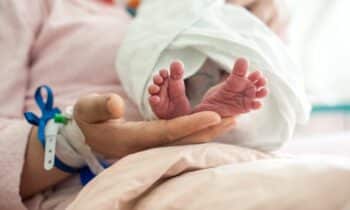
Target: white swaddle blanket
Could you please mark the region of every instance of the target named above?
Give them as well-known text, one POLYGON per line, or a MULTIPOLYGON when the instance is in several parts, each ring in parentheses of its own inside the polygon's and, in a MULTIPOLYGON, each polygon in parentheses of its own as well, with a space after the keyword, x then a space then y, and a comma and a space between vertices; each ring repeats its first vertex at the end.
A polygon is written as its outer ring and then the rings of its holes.
POLYGON ((158 0, 144 0, 138 11, 138 15, 132 23, 119 51, 116 64, 118 74, 127 93, 137 104, 141 112, 146 119, 152 119, 154 115, 149 105, 147 88, 152 80, 152 76, 160 69, 169 66, 174 59, 179 59, 185 64, 185 78, 189 77, 198 71, 207 58, 210 58, 230 73, 234 62, 239 57, 246 57, 250 63, 250 70, 260 69, 268 79, 269 96, 265 99, 263 108, 258 111, 243 115, 237 119, 237 126, 231 134, 230 143, 266 150, 273 150, 291 137, 296 124, 304 122, 308 119, 310 108, 304 92, 303 80, 298 69, 289 56, 282 42, 259 20, 243 8, 225 4, 224 0, 178 0, 174 1, 158 0))

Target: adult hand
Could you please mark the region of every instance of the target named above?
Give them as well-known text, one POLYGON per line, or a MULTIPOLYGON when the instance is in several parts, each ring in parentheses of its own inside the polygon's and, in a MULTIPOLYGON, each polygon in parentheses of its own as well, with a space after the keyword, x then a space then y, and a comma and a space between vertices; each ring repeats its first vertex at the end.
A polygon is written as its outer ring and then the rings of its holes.
POLYGON ((250 11, 266 24, 269 27, 280 36, 284 35, 285 30, 288 24, 289 16, 287 8, 285 4, 284 0, 227 0, 228 3, 230 3, 247 8, 250 11))
POLYGON ((207 142, 231 129, 234 125, 234 118, 221 119, 219 115, 214 112, 201 112, 169 120, 141 121, 126 121, 122 118, 124 109, 123 104, 123 100, 118 95, 112 94, 107 95, 91 95, 81 98, 75 106, 74 115, 78 124, 86 138, 86 142, 91 146, 93 150, 104 155, 109 158, 119 158, 131 153, 154 147, 168 145, 177 144, 200 143, 207 142))

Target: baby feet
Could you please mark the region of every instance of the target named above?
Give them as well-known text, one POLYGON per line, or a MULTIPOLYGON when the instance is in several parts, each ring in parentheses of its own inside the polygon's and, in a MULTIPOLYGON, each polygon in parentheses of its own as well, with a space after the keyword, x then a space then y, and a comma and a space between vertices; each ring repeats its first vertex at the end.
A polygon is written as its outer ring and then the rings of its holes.
POLYGON ((154 76, 152 85, 150 85, 148 90, 150 94, 149 101, 153 111, 160 119, 171 119, 180 116, 188 114, 191 112, 191 107, 185 91, 185 86, 183 76, 184 72, 184 68, 182 63, 176 61, 171 64, 170 69, 170 76, 167 69, 160 70, 158 74, 154 76))
POLYGON ((216 112, 223 117, 233 117, 243 113, 258 109, 262 106, 261 102, 258 100, 267 96, 266 81, 265 77, 258 70, 248 75, 248 62, 244 59, 238 59, 236 62, 232 72, 225 81, 211 88, 204 96, 202 102, 191 111, 191 107, 185 91, 185 86, 183 77, 184 71, 183 65, 177 61, 172 63, 170 69, 170 76, 167 70, 161 70, 153 79, 153 84, 149 86, 149 92, 150 94, 149 101, 153 111, 160 119, 170 119, 195 112, 206 111, 212 111, 216 112))
POLYGON ((202 102, 196 107, 195 106, 194 112, 205 111, 213 111, 217 112, 220 116, 225 117, 230 117, 249 112, 249 111, 259 109, 262 105, 259 99, 267 96, 266 81, 265 77, 258 70, 248 75, 247 74, 248 66, 248 62, 244 59, 238 59, 236 62, 232 72, 225 81, 209 90, 203 98, 202 102))

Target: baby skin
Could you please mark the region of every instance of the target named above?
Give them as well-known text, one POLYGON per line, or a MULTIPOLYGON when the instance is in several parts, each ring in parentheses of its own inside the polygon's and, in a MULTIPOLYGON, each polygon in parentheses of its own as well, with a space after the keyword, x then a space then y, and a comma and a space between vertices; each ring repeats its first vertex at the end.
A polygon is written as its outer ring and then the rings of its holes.
POLYGON ((214 86, 207 91, 202 100, 196 107, 192 108, 186 95, 186 89, 183 76, 184 72, 184 67, 182 63, 178 61, 174 61, 170 67, 170 71, 163 69, 153 78, 153 84, 150 85, 148 90, 150 95, 149 102, 154 113, 161 119, 170 119, 196 112, 207 111, 213 111, 217 113, 222 117, 235 117, 241 114, 250 112, 250 111, 259 109, 262 106, 261 99, 267 96, 268 92, 266 88, 266 79, 259 70, 252 73, 248 73, 248 61, 240 57, 236 62, 230 75, 222 82, 214 86))

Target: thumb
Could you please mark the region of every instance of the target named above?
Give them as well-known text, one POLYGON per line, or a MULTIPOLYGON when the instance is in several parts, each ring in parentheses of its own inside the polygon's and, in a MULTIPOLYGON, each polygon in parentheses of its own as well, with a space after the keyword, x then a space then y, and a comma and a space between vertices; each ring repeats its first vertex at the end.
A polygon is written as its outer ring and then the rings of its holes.
POLYGON ((106 121, 111 119, 115 119, 123 117, 124 112, 124 102, 122 98, 118 95, 114 94, 106 94, 104 95, 92 94, 87 96, 81 97, 76 104, 74 108, 74 114, 75 118, 83 121, 87 123, 96 123, 106 121))

